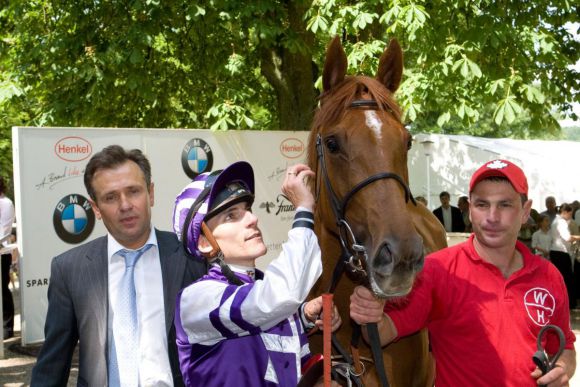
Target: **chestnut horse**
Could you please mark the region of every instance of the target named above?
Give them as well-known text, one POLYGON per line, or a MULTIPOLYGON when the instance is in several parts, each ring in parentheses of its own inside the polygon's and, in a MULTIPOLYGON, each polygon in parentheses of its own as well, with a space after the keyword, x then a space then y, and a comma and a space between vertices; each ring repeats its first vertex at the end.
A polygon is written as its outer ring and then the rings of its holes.
MULTIPOLYGON (((378 297, 389 299, 401 298, 410 292, 417 272, 421 270, 425 253, 435 251, 446 246, 445 231, 439 222, 425 206, 415 202, 408 187, 407 153, 413 139, 400 121, 400 110, 393 97, 401 81, 403 62, 402 51, 397 41, 393 40, 381 57, 376 79, 363 76, 346 76, 347 58, 338 37, 332 41, 327 50, 323 74, 323 92, 318 110, 315 115, 308 143, 308 164, 316 173, 316 198, 315 225, 323 256, 323 276, 313 290, 312 295, 321 294, 328 289, 336 262, 345 250, 355 258, 354 267, 364 270, 363 281, 378 297)), ((390 384, 396 387, 433 386, 434 365, 428 350, 427 333, 423 331, 388 345, 383 351, 383 360, 390 384)), ((349 298, 360 276, 356 275, 343 277, 335 291, 334 300, 344 321, 349 319, 349 298)), ((351 339, 352 325, 346 321, 336 333, 339 341, 345 348, 351 339)), ((378 379, 372 363, 368 362, 362 379, 366 386, 378 385, 378 379)), ((322 352, 320 337, 313 336, 311 344, 313 352, 322 352)), ((372 359, 369 348, 360 344, 361 358, 372 359)))

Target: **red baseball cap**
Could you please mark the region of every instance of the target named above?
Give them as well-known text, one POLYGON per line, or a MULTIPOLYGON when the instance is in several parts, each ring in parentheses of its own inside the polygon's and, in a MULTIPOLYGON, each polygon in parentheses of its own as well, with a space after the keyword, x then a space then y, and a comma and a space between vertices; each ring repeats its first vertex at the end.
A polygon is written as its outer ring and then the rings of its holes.
POLYGON ((469 186, 469 192, 471 193, 477 183, 486 178, 491 177, 503 177, 507 178, 517 193, 528 195, 528 185, 526 177, 521 168, 509 161, 498 159, 486 163, 477 170, 472 177, 469 186))

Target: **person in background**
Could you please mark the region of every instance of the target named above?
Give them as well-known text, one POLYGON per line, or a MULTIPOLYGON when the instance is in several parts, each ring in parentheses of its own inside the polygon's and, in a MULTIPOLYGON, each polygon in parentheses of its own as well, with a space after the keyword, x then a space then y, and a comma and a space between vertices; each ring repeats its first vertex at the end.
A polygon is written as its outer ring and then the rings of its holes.
POLYGON ((540 214, 543 215, 547 215, 550 219, 550 223, 552 223, 558 213, 558 209, 556 204, 556 200, 553 196, 550 196, 546 197, 545 202, 546 210, 540 214))
POLYGON ((533 207, 530 211, 530 215, 533 220, 534 220, 535 224, 539 226, 541 214, 535 209, 533 207))
POLYGON ((472 231, 471 222, 469 218, 469 201, 467 196, 460 196, 457 203, 457 206, 461 212, 463 221, 465 226, 465 228, 464 232, 469 233, 472 231))
POLYGON ((575 207, 576 209, 574 213, 574 220, 580 227, 580 202, 576 200, 572 203, 574 204, 575 202, 575 207))
MULTIPOLYGON (((6 250, 1 256, 2 307, 3 315, 3 339, 7 339, 14 336, 14 320, 15 308, 12 294, 9 288, 10 278, 10 269, 12 265, 12 253, 6 250)), ((11 200, 5 194, 5 184, 4 179, 0 176, 0 236, 3 240, 0 246, 0 248, 9 245, 11 242, 12 227, 14 222, 15 216, 14 206, 11 200)))
POLYGON ((48 310, 45 325, 45 341, 32 372, 31 386, 67 386, 74 349, 79 344, 78 386, 136 387, 141 386, 182 386, 183 382, 178 364, 173 318, 178 291, 204 274, 207 267, 201 262, 188 259, 175 235, 171 232, 158 231, 151 224, 151 209, 154 204, 154 185, 151 179, 151 164, 139 149, 127 150, 117 145, 111 145, 97 153, 89 160, 84 173, 84 181, 93 211, 107 229, 107 235, 74 248, 52 259, 50 283, 48 289, 48 310))
MULTIPOLYGON (((580 240, 572 240, 569 247, 569 254, 571 258, 573 271, 576 301, 580 298, 580 240)), ((568 220, 569 231, 572 236, 580 236, 580 228, 572 216, 570 220, 568 220)), ((572 203, 572 214, 576 213, 574 203, 572 203)))
POLYGON ((416 201, 422 203, 426 208, 428 205, 428 203, 427 199, 423 196, 416 196, 415 199, 416 201))
POLYGON ((12 264, 10 274, 10 282, 14 291, 16 288, 16 283, 18 280, 18 264, 20 257, 20 255, 17 244, 17 239, 16 230, 13 230, 10 240, 10 245, 7 246, 7 250, 9 250, 12 257, 12 264))
POLYGON ((539 229, 535 231, 532 237, 531 247, 534 253, 541 256, 545 258, 549 258, 549 253, 551 246, 552 240, 552 236, 550 232, 550 218, 546 215, 540 215, 539 229))
MULTIPOLYGON (((575 221, 573 216, 571 216, 571 217, 568 221, 569 230, 572 235, 579 235, 580 233, 580 229, 579 224, 575 221)), ((574 212, 574 210, 572 210, 572 215, 574 212)))
POLYGON ((532 238, 533 234, 537 229, 537 225, 535 221, 531 215, 529 215, 527 220, 522 225, 518 234, 518 240, 525 244, 529 248, 531 248, 532 242, 532 238))
POLYGON ((565 203, 560 206, 558 213, 552 223, 550 230, 552 238, 552 242, 549 255, 552 262, 558 269, 564 278, 570 299, 570 309, 575 308, 576 303, 576 299, 572 260, 570 254, 571 242, 580 240, 580 236, 572 235, 570 232, 568 222, 572 216, 572 207, 565 203))
POLYGON ((450 195, 447 191, 443 191, 439 195, 441 206, 435 209, 433 213, 439 220, 444 227, 447 232, 464 232, 465 228, 465 225, 463 221, 463 217, 459 208, 450 205, 450 195))
MULTIPOLYGON (((254 198, 254 176, 252 167, 247 162, 241 161, 232 164, 223 170, 199 175, 177 195, 174 213, 174 230, 194 258, 211 262, 208 274, 182 291, 178 297, 175 321, 182 373, 186 386, 296 386, 310 354, 305 331, 315 325, 322 327, 321 312, 322 302, 320 297, 303 302, 322 271, 321 254, 314 228, 314 198, 305 180, 315 175, 306 165, 300 164, 289 167, 281 189, 296 209, 292 228, 279 256, 270 263, 264 273, 256 269, 254 261, 267 253, 256 215, 251 211, 254 198)), ((340 317, 334 308, 332 329, 337 329, 341 322, 340 317)))
MULTIPOLYGON (((427 327, 436 366, 435 386, 439 387, 460 386, 567 386, 576 369, 575 336, 571 329, 566 288, 561 275, 549 261, 533 254, 517 238, 521 224, 527 220, 532 203, 528 198, 528 184, 524 173, 519 167, 507 160, 494 160, 483 165, 473 174, 469 186, 470 210, 473 232, 468 241, 440 250, 426 257, 424 267, 409 295, 395 303, 385 305, 385 301, 378 299, 365 287, 356 287, 351 297, 350 315, 358 324, 377 323, 382 345, 427 327), (554 369, 543 375, 531 359, 536 350, 536 338, 545 324, 556 325, 564 331, 565 348, 554 369)), ((548 355, 554 355, 559 349, 559 340, 553 332, 548 332, 544 344, 548 355)), ((367 331, 363 328, 363 334, 367 339, 367 331)))
MULTIPOLYGON (((572 258, 575 262, 574 270, 576 273, 577 269, 580 276, 580 268, 576 267, 580 265, 580 240, 574 240, 571 244, 570 254, 572 258)), ((574 219, 570 219, 569 224, 569 230, 572 235, 576 236, 580 235, 580 226, 574 219)))

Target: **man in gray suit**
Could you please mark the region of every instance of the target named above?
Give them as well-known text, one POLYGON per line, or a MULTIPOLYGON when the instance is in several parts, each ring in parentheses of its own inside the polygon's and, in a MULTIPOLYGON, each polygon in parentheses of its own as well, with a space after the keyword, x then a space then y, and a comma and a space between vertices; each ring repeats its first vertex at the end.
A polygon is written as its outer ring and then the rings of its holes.
POLYGON ((84 176, 84 182, 97 218, 102 220, 108 231, 107 235, 67 251, 52 260, 44 343, 32 373, 31 386, 67 386, 73 352, 78 341, 80 351, 78 386, 183 386, 178 362, 173 321, 176 298, 178 291, 206 273, 206 267, 201 263, 188 257, 174 234, 154 229, 151 224, 151 208, 154 203, 154 188, 149 161, 138 149, 127 151, 113 144, 93 156, 87 165, 84 176), (133 263, 125 256, 137 252, 138 259, 133 263))

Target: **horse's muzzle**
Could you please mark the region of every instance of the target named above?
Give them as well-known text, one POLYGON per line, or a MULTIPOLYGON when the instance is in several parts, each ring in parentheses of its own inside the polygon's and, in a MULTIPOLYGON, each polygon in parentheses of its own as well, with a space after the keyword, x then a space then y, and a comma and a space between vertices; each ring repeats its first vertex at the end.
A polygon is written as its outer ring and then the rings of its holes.
POLYGON ((412 286, 416 273, 422 269, 424 261, 423 245, 421 237, 417 235, 409 238, 403 241, 387 241, 383 243, 369 264, 369 278, 372 286, 377 294, 384 296, 403 295, 409 292, 412 286))

